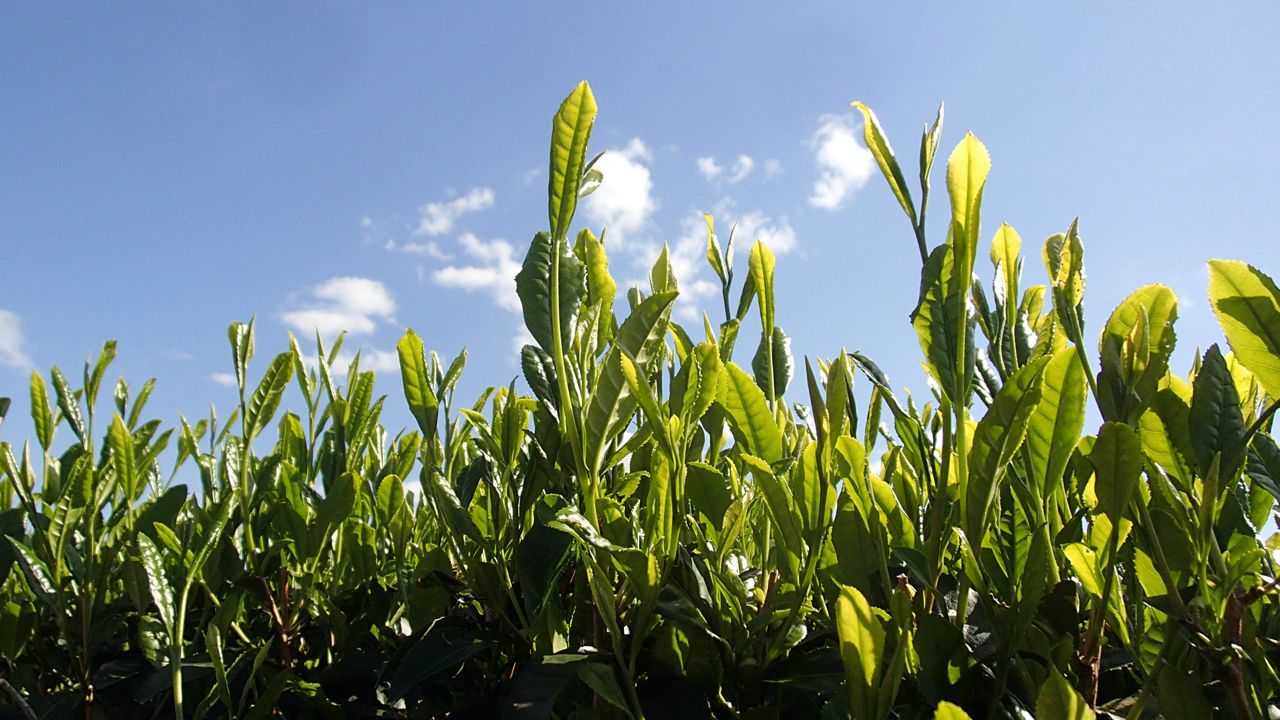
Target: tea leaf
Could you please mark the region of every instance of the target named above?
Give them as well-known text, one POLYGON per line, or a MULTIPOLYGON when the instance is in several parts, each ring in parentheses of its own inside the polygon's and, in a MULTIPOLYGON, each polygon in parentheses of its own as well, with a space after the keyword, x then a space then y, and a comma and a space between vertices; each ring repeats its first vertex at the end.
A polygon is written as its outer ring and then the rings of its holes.
POLYGON ((1271 278, 1254 267, 1238 261, 1213 260, 1208 263, 1209 271, 1209 294, 1212 308, 1237 359, 1254 374, 1268 395, 1273 398, 1280 398, 1280 290, 1271 278))
POLYGON ((565 238, 575 211, 584 168, 585 156, 597 109, 596 102, 589 86, 584 80, 565 99, 553 118, 548 189, 548 207, 551 238, 556 240, 565 238))

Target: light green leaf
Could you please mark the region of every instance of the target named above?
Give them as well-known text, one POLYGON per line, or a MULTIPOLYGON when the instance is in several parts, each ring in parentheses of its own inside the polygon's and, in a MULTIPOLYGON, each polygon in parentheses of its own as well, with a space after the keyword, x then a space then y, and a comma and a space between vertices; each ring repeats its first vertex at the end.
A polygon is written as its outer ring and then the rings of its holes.
POLYGON ((384 523, 389 522, 394 518, 404 505, 404 495, 403 484, 400 478, 393 473, 383 478, 378 484, 376 490, 376 500, 381 518, 384 523))
POLYGON ((1054 310, 1069 340, 1081 344, 1079 307, 1083 298, 1085 283, 1083 264, 1084 249, 1078 234, 1078 222, 1073 222, 1067 233, 1053 235, 1045 241, 1042 252, 1043 261, 1053 288, 1054 310))
POLYGON ((612 307, 615 299, 617 286, 608 269, 607 255, 603 243, 588 229, 584 228, 578 235, 576 247, 582 249, 578 254, 585 268, 587 283, 586 304, 604 303, 607 318, 612 318, 612 307))
POLYGON ((779 531, 783 544, 794 560, 804 556, 805 547, 802 535, 802 522, 797 513, 798 506, 788 486, 777 477, 770 466, 760 458, 747 453, 742 453, 741 457, 764 495, 769 513, 779 531))
POLYGON ((1083 698, 1057 670, 1051 670, 1048 679, 1042 684, 1036 703, 1036 717, 1040 720, 1094 720, 1095 715, 1083 698))
POLYGON ((1071 543, 1063 546, 1062 550, 1082 587, 1088 594, 1096 599, 1101 599, 1104 584, 1102 574, 1099 568, 1097 555, 1094 550, 1084 543, 1071 543))
POLYGON ((576 208, 588 144, 597 108, 590 86, 584 80, 566 98, 553 118, 548 191, 549 222, 553 240, 566 237, 576 208))
POLYGON ((32 370, 30 384, 30 393, 31 415, 35 427, 37 440, 43 450, 47 451, 51 445, 54 427, 51 408, 46 387, 40 374, 32 370))
POLYGON ((1051 488, 1060 485, 1068 462, 1080 436, 1085 416, 1084 411, 1088 390, 1084 368, 1074 348, 1067 347, 1053 354, 1045 366, 1041 387, 1041 399, 1028 422, 1026 439, 1031 461, 1033 477, 1041 483, 1042 491, 1047 498, 1051 488))
POLYGON ((1177 318, 1177 298, 1170 289, 1162 285, 1150 285, 1133 292, 1117 307, 1107 322, 1100 340, 1101 367, 1098 378, 1099 405, 1106 420, 1134 423, 1153 400, 1160 380, 1168 371, 1168 361, 1176 342, 1174 324, 1177 318))
POLYGON ((728 283, 728 275, 722 259, 722 251, 714 231, 714 221, 710 214, 704 212, 703 216, 707 229, 707 241, 706 258, 722 284, 728 283))
POLYGON ((424 346, 420 337, 411 329, 407 329, 404 336, 397 342, 397 348, 404 395, 411 411, 425 437, 432 437, 437 433, 438 401, 431 387, 430 378, 426 364, 424 346))
POLYGON ((1008 464, 1022 443, 1030 418, 1041 398, 1042 378, 1048 358, 1041 357, 1018 370, 1009 378, 978 425, 974 435, 969 461, 968 488, 964 490, 966 533, 973 548, 981 547, 989 510, 998 494, 999 485, 1008 464))
POLYGON ((733 433, 749 452, 770 464, 781 459, 783 455, 782 435, 769 408, 767 400, 763 392, 747 374, 734 363, 727 361, 719 388, 718 401, 724 408, 733 433))
POLYGON ((971 720, 970 716, 961 708, 949 702, 943 701, 937 707, 935 711, 934 720, 971 720))
POLYGON ((766 334, 771 334, 775 324, 774 285, 774 273, 776 262, 774 255, 770 248, 761 241, 757 240, 750 251, 749 260, 749 272, 752 285, 759 298, 759 306, 763 329, 766 334))
POLYGON ((609 442, 622 429, 634 410, 636 401, 628 389, 622 370, 621 354, 627 353, 639 368, 648 368, 652 357, 656 355, 666 331, 672 304, 677 296, 675 292, 654 294, 643 301, 622 324, 615 339, 615 346, 607 355, 589 403, 584 423, 585 427, 584 447, 588 464, 597 471, 601 468, 609 442))
POLYGON ((839 640, 840 654, 845 671, 847 687, 854 717, 873 717, 876 705, 878 669, 885 651, 886 635, 883 624, 875 609, 860 591, 850 586, 841 586, 835 610, 835 623, 839 640))
POLYGON ((250 322, 246 324, 238 321, 231 324, 228 329, 228 338, 232 347, 233 355, 233 363, 238 387, 242 389, 246 387, 247 366, 254 353, 254 324, 255 320, 251 318, 250 322))
POLYGON ((863 115, 863 136, 865 145, 871 152, 896 198, 914 226, 917 221, 916 211, 906 182, 887 137, 883 131, 876 115, 869 107, 858 100, 851 104, 863 115))
POLYGON ((668 419, 666 406, 661 404, 654 394, 647 377, 642 376, 635 364, 625 353, 620 353, 619 357, 621 370, 626 381, 630 394, 636 397, 644 414, 656 433, 665 433, 668 419))
POLYGON ((715 343, 705 342, 697 345, 686 362, 688 370, 681 402, 681 416, 686 427, 692 427, 708 410, 717 398, 721 377, 724 371, 724 366, 715 343))
POLYGON ((649 277, 652 292, 656 293, 673 291, 677 290, 676 278, 669 257, 669 250, 665 242, 663 248, 650 271, 649 277))
POLYGON ((972 133, 967 133, 948 159, 946 181, 952 208, 952 221, 957 226, 955 241, 957 250, 958 274, 965 279, 971 277, 977 246, 979 241, 980 209, 984 187, 991 165, 990 157, 986 148, 972 133))
POLYGON ((1209 262, 1209 296, 1213 310, 1237 359, 1254 374, 1268 395, 1273 398, 1280 398, 1280 290, 1269 276, 1252 266, 1238 261, 1213 260, 1209 262))

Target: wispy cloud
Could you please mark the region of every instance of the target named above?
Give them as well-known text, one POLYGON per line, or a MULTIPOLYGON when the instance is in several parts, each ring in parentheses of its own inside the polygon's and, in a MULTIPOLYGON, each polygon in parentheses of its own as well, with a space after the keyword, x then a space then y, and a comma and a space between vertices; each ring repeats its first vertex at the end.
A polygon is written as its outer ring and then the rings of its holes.
POLYGON ((810 141, 820 173, 819 179, 815 182, 809 202, 813 207, 836 210, 868 182, 875 168, 873 155, 860 143, 853 120, 847 116, 825 115, 819 119, 820 125, 810 141))
POLYGON ((326 337, 333 337, 344 330, 352 334, 368 334, 373 332, 378 321, 391 319, 396 309, 396 304, 387 288, 380 282, 371 279, 358 277, 335 277, 311 288, 306 302, 296 309, 283 313, 281 318, 284 323, 307 335, 317 332, 326 337))
POLYGON ((658 205, 653 195, 653 183, 649 165, 653 158, 640 138, 634 138, 623 148, 606 151, 594 167, 602 173, 603 180, 600 186, 584 200, 585 215, 594 225, 606 227, 610 238, 620 242, 627 236, 645 228, 658 205))
POLYGON ((739 154, 731 166, 726 169, 713 157, 701 157, 697 159, 697 165, 700 172, 708 182, 716 183, 722 180, 728 184, 733 185, 741 182, 751 175, 755 167, 755 161, 751 156, 744 154, 739 154))
POLYGON ((433 236, 445 234, 452 230, 455 223, 461 216, 491 207, 494 203, 494 193, 489 187, 474 188, 463 196, 448 201, 428 203, 420 207, 420 223, 414 234, 433 236))
POLYGON ((225 387, 236 387, 236 377, 233 373, 223 372, 214 372, 209 377, 214 382, 225 387))
POLYGON ((432 272, 432 280, 441 286, 458 288, 471 292, 487 292, 498 306, 518 312, 521 307, 516 292, 514 279, 520 268, 520 263, 516 258, 516 250, 511 244, 499 238, 486 242, 469 232, 458 237, 457 243, 471 263, 447 265, 432 272))
POLYGON ((11 311, 4 309, 0 309, 0 363, 22 369, 30 369, 34 364, 25 349, 26 339, 22 331, 21 320, 19 316, 11 311))
POLYGON ((424 242, 415 242, 397 243, 393 240, 387 240, 383 247, 389 251, 397 251, 434 258, 445 261, 451 260, 452 256, 441 248, 438 242, 434 240, 428 240, 424 242))

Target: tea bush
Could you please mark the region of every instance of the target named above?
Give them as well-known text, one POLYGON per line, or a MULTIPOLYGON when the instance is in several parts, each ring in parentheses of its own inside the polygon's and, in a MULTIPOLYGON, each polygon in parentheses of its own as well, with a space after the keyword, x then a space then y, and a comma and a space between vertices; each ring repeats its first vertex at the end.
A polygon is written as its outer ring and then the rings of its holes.
POLYGON ((34 447, 0 444, 0 686, 4 717, 914 718, 1275 717, 1280 686, 1274 543, 1260 539, 1280 489, 1280 449, 1270 433, 1280 391, 1280 291, 1267 275, 1241 262, 1211 261, 1209 295, 1232 352, 1210 344, 1185 377, 1169 369, 1178 301, 1164 285, 1139 288, 1104 321, 1096 350, 1083 320, 1083 245, 1074 224, 1041 247, 1050 285, 1022 287, 1021 238, 1003 225, 989 242, 990 281, 978 278, 987 149, 968 134, 946 161, 947 238, 931 246, 924 229, 942 114, 922 134, 918 189, 909 183, 873 113, 860 103, 866 142, 908 219, 922 260, 919 301, 911 316, 932 388, 924 402, 897 394, 873 361, 856 352, 797 364, 775 314, 774 255, 756 242, 743 273, 707 218, 707 260, 723 286, 724 320, 686 328, 670 319, 678 288, 665 250, 651 270, 649 288, 618 295, 603 242, 589 230, 571 233, 576 201, 598 176, 586 158, 596 105, 584 82, 553 116, 547 230, 534 236, 516 282, 532 344, 520 356, 527 388, 493 386, 468 405, 454 396, 466 355, 444 362, 410 329, 398 343, 404 398, 418 427, 392 435, 379 421, 384 402, 356 358, 339 384, 337 341, 309 368, 297 342, 268 362, 257 385, 247 383, 255 353, 253 322, 232 324, 229 336, 240 401, 233 416, 166 425, 144 414, 153 383, 102 392, 114 343, 86 367, 78 389, 60 370, 30 379, 34 447), (744 324, 762 338, 748 360, 733 351, 744 324), (294 384, 305 407, 281 410, 282 395, 294 384), (1104 421, 1085 435, 1087 402, 1104 421))

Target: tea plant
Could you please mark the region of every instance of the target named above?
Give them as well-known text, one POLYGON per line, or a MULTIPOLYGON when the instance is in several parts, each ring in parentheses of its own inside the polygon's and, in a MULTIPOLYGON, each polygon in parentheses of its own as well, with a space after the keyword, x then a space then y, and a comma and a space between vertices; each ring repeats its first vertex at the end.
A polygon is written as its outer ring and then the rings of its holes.
POLYGON ((577 200, 599 178, 586 154, 597 105, 584 82, 553 117, 547 230, 534 236, 516 283, 532 343, 520 355, 527 388, 491 387, 469 405, 454 396, 467 356, 444 362, 410 329, 398 343, 404 398, 418 427, 389 436, 371 371, 336 368, 340 339, 309 366, 296 339, 249 383, 255 352, 253 321, 229 329, 239 401, 234 413, 166 427, 144 414, 153 380, 134 392, 122 379, 100 403, 115 345, 108 342, 76 388, 58 368, 30 380, 35 447, 0 444, 0 671, 5 717, 380 717, 663 718, 1264 717, 1278 713, 1280 633, 1272 540, 1259 539, 1280 493, 1280 450, 1270 432, 1280 393, 1280 291, 1266 274, 1241 262, 1211 261, 1209 295, 1232 352, 1210 344, 1184 378, 1169 368, 1178 300, 1160 284, 1137 289, 1104 322, 1096 352, 1085 329, 1083 247, 1075 223, 1041 247, 1049 285, 1022 287, 1021 238, 1004 224, 990 242, 991 281, 978 277, 983 188, 990 165, 985 146, 968 134, 946 161, 947 238, 931 246, 925 222, 943 115, 924 129, 914 192, 873 113, 860 103, 866 142, 909 221, 922 261, 919 301, 911 316, 932 388, 924 402, 897 393, 873 361, 857 352, 796 363, 776 312, 773 253, 757 241, 738 282, 733 232, 724 245, 707 217, 707 260, 722 285, 723 319, 687 329, 670 318, 679 287, 664 249, 643 288, 618 296, 602 236, 572 227, 577 200), (735 345, 745 325, 761 338, 748 363, 735 362, 735 345), (280 408, 292 383, 305 408, 280 408), (1104 422, 1084 435, 1090 401, 1104 422))

